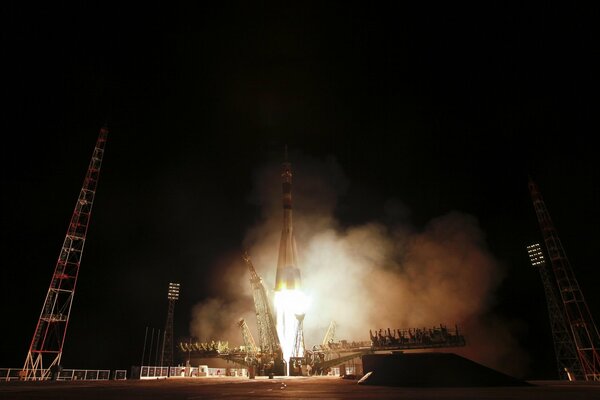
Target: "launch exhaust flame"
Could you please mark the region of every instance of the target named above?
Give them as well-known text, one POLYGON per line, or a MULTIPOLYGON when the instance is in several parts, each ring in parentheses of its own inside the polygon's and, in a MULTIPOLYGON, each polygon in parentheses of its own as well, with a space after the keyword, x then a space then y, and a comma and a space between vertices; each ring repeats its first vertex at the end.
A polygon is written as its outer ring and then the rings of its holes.
POLYGON ((293 354, 298 357, 304 356, 304 349, 298 349, 298 354, 294 354, 294 350, 296 334, 298 327, 298 320, 297 315, 304 315, 309 305, 309 298, 299 289, 291 290, 283 289, 275 292, 274 301, 276 316, 277 329, 282 349, 284 360, 288 361, 293 354))

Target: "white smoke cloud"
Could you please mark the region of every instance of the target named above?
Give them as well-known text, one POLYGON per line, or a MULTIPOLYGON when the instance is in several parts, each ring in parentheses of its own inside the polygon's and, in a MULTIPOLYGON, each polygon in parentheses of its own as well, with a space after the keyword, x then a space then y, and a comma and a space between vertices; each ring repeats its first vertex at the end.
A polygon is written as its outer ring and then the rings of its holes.
MULTIPOLYGON (((509 324, 488 312, 494 300, 493 295, 503 276, 502 268, 487 249, 484 236, 475 217, 463 213, 453 212, 433 219, 422 229, 417 230, 406 224, 391 225, 378 222, 370 222, 342 228, 334 216, 337 196, 346 189, 347 183, 338 165, 332 160, 321 161, 304 157, 293 164, 294 229, 298 246, 304 291, 312 299, 304 323, 306 346, 320 344, 331 320, 337 323, 337 339, 369 340, 369 329, 431 327, 446 324, 450 329, 457 323, 466 336, 468 347, 451 350, 484 364, 517 375, 523 373, 526 360, 513 338, 509 324)), ((249 229, 245 243, 255 267, 264 280, 267 289, 273 289, 282 220, 280 166, 270 165, 258 171, 252 200, 262 206, 262 220, 249 229)), ((244 314, 251 328, 255 326, 255 316, 247 304, 252 304, 247 272, 242 263, 235 262, 231 276, 241 276, 237 289, 228 291, 224 300, 212 299, 196 307, 191 331, 201 337, 225 333, 228 327, 235 327, 225 335, 234 338, 233 343, 241 343, 241 335, 235 323, 244 314)), ((396 201, 381 206, 406 216, 408 212, 405 206, 396 201)))

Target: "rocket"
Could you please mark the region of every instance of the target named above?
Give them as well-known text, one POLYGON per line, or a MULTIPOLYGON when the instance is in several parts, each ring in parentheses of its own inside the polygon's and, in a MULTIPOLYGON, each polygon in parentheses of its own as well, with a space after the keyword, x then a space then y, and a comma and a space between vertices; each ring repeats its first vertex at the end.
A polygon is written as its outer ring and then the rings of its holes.
POLYGON ((301 276, 298 264, 297 248, 293 232, 292 217, 292 196, 291 192, 292 182, 292 178, 291 163, 289 163, 287 155, 287 147, 286 145, 285 156, 285 160, 282 166, 282 171, 281 175, 282 179, 283 209, 283 226, 280 244, 276 274, 275 291, 300 289, 301 283, 301 276))

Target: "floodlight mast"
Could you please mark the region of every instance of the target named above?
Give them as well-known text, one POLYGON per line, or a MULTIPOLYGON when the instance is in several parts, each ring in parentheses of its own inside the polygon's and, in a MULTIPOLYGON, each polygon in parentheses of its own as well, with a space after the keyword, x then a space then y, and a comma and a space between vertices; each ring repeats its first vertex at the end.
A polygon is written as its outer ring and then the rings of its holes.
POLYGON ((544 240, 556 283, 563 305, 564 314, 567 324, 569 325, 583 373, 583 378, 587 381, 600 381, 600 334, 598 330, 578 282, 575 276, 574 271, 567 257, 563 246, 538 187, 530 177, 529 184, 530 193, 544 240))
POLYGON ((168 302, 168 306, 167 317, 165 327, 161 360, 161 366, 172 366, 173 362, 173 324, 175 303, 179 298, 180 288, 180 284, 171 282, 169 284, 167 296, 168 302))
POLYGON ((583 370, 570 329, 566 321, 563 307, 557 292, 556 284, 554 284, 553 272, 548 267, 543 252, 539 243, 535 243, 526 247, 530 259, 531 265, 539 271, 545 294, 549 319, 553 341, 559 380, 569 380, 582 379, 584 375, 583 370))

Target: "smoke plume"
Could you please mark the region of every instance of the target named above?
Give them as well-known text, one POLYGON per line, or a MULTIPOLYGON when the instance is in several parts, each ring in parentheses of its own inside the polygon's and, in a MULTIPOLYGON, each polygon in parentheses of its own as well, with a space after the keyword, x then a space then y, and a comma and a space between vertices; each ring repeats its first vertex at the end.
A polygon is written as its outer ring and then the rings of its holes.
MULTIPOLYGON (((475 217, 459 212, 453 212, 434 218, 419 230, 406 223, 387 223, 380 221, 367 221, 349 227, 335 218, 337 202, 349 185, 338 164, 333 159, 321 160, 298 156, 293 159, 293 180, 294 226, 302 274, 304 292, 312 299, 304 323, 305 342, 308 348, 321 342, 331 320, 337 323, 336 339, 369 340, 369 329, 432 327, 443 323, 452 330, 457 323, 467 340, 467 347, 451 350, 494 368, 517 375, 524 373, 525 358, 512 335, 510 324, 489 312, 494 300, 494 292, 503 278, 503 268, 488 251, 484 236, 475 217)), ((255 188, 249 199, 261 207, 261 220, 248 230, 244 246, 248 251, 268 290, 273 290, 282 222, 280 165, 268 165, 256 171, 255 188)), ((211 299, 195 307, 191 330, 196 336, 207 338, 227 331, 226 336, 232 343, 241 343, 241 335, 235 323, 243 316, 254 330, 256 325, 247 270, 241 262, 232 260, 230 276, 239 276, 241 280, 217 299, 211 299)), ((395 201, 380 205, 382 209, 406 216, 408 210, 399 202, 395 201)))

